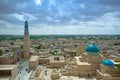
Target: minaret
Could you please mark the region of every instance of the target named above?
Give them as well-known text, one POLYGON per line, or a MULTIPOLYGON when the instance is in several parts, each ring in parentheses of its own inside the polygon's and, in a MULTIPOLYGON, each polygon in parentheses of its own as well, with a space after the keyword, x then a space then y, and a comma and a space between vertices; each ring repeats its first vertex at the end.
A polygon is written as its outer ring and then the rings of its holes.
POLYGON ((26 20, 25 22, 24 35, 24 51, 23 58, 28 59, 30 56, 30 40, 29 35, 28 22, 26 20))

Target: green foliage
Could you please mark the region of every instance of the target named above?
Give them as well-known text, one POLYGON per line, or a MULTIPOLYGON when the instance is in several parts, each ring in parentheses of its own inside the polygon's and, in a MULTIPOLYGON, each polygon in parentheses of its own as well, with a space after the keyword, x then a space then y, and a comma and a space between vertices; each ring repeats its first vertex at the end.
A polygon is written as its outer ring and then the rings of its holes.
MULTIPOLYGON (((101 40, 116 39, 119 40, 120 39, 120 35, 110 35, 112 36, 108 35, 99 35, 99 38, 98 35, 32 35, 31 34, 30 39, 34 40, 41 39, 55 39, 60 38, 71 39, 75 39, 86 40, 90 39, 91 41, 92 39, 96 40, 100 39, 101 40)), ((24 36, 22 35, 0 35, 0 41, 5 40, 23 40, 24 36)), ((120 44, 116 44, 114 45, 118 45, 120 44)))
POLYGON ((10 45, 14 45, 14 42, 10 42, 10 45))
POLYGON ((34 46, 35 49, 42 49, 42 45, 37 45, 39 46, 34 46))
POLYGON ((120 64, 116 64, 116 67, 118 68, 119 74, 120 72, 120 64))
POLYGON ((23 49, 23 45, 21 45, 21 49, 23 49))
POLYGON ((1 50, 0 48, 0 56, 2 56, 3 52, 2 48, 1 50))
POLYGON ((59 51, 55 49, 55 50, 50 51, 50 54, 54 55, 58 54, 59 51))
POLYGON ((58 53, 58 50, 54 50, 55 53, 58 53))
POLYGON ((20 39, 18 40, 23 40, 23 36, 17 35, 0 35, 0 41, 3 40, 15 40, 20 39))
POLYGON ((63 42, 64 45, 66 42, 63 42))
POLYGON ((52 51, 50 51, 50 54, 54 55, 56 54, 52 51))

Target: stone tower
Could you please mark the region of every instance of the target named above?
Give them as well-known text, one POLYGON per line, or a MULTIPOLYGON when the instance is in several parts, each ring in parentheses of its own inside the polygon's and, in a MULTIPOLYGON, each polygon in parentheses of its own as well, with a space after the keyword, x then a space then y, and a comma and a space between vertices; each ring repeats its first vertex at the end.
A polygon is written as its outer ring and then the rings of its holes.
POLYGON ((24 48, 23 46, 24 49, 23 58, 28 59, 30 56, 30 40, 29 35, 28 22, 26 20, 25 22, 24 35, 24 48))

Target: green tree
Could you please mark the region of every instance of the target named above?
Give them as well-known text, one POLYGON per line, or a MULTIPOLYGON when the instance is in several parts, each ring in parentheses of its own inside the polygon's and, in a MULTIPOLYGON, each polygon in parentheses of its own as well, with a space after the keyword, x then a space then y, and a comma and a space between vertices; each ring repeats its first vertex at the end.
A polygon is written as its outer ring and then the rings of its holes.
POLYGON ((116 64, 117 69, 118 67, 119 75, 120 73, 120 64, 116 64))
POLYGON ((50 54, 54 55, 58 54, 59 51, 55 49, 55 50, 50 51, 50 54))
POLYGON ((10 42, 10 45, 14 45, 14 42, 10 42))
POLYGON ((50 51, 50 54, 55 55, 55 52, 54 51, 50 51))
POLYGON ((23 49, 23 45, 21 45, 21 49, 23 49))
POLYGON ((38 46, 33 47, 36 49, 42 49, 42 45, 38 45, 38 46))
POLYGON ((3 52, 2 48, 1 50, 0 48, 0 56, 2 56, 3 52))
POLYGON ((54 50, 55 54, 59 53, 58 52, 58 50, 54 50))

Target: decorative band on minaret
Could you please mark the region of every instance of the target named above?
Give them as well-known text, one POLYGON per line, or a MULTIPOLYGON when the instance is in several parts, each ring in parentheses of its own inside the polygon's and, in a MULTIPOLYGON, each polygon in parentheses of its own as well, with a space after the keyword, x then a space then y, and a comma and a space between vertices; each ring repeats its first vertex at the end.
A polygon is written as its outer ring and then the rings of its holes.
POLYGON ((30 57, 30 41, 29 34, 28 21, 25 21, 24 36, 24 52, 23 57, 27 59, 30 57))

